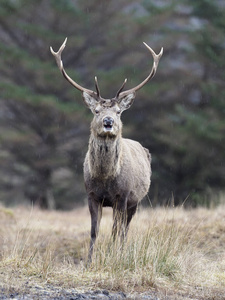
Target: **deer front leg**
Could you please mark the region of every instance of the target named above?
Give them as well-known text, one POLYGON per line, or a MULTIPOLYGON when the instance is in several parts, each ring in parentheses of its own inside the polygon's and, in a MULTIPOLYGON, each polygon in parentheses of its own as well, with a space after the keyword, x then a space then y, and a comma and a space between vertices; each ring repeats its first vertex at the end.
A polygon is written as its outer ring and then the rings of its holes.
POLYGON ((126 198, 122 198, 119 196, 116 197, 116 202, 113 208, 113 223, 112 234, 114 241, 117 235, 119 235, 122 241, 124 239, 126 231, 127 215, 127 202, 126 198))
POLYGON ((101 203, 98 202, 93 194, 89 194, 88 199, 89 210, 91 215, 91 235, 89 253, 88 258, 88 262, 90 263, 92 259, 93 250, 96 238, 98 234, 99 228, 100 223, 102 215, 102 207, 101 203))

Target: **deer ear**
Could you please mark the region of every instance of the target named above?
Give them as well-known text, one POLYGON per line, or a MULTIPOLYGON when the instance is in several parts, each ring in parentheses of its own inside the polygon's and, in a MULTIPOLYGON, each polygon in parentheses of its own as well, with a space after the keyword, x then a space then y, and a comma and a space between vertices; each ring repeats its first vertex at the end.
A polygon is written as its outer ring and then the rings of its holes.
POLYGON ((87 107, 93 111, 95 108, 98 102, 97 101, 94 97, 89 94, 85 92, 82 93, 82 94, 84 102, 87 106, 87 107))
POLYGON ((133 92, 129 94, 124 96, 119 100, 119 104, 121 111, 123 111, 129 109, 131 105, 132 105, 135 98, 135 92, 133 92))

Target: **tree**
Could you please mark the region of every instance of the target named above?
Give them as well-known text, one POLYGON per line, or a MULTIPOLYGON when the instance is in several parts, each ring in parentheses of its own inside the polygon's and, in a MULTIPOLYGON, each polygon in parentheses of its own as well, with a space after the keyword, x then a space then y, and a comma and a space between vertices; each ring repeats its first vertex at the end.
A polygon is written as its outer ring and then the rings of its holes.
POLYGON ((224 187, 225 181, 223 162, 225 158, 225 121, 224 117, 225 109, 225 100, 224 75, 225 57, 224 59, 225 48, 222 42, 225 31, 225 12, 224 7, 220 7, 218 3, 206 0, 199 2, 191 0, 187 2, 193 6, 193 16, 199 19, 199 28, 192 37, 193 44, 195 48, 194 54, 190 56, 190 61, 196 61, 201 64, 202 73, 198 76, 192 76, 191 88, 189 93, 192 97, 186 107, 179 105, 176 108, 179 113, 182 124, 179 130, 183 137, 184 143, 190 142, 190 150, 187 154, 183 164, 189 169, 192 175, 189 181, 189 186, 197 192, 201 192, 207 196, 212 194, 224 187))
POLYGON ((103 97, 113 97, 125 78, 129 78, 126 88, 130 88, 141 82, 151 67, 152 62, 141 41, 147 42, 157 53, 163 45, 165 50, 156 75, 153 81, 138 92, 134 105, 123 117, 124 123, 124 136, 140 141, 152 154, 152 162, 153 172, 150 192, 151 200, 158 204, 173 197, 176 204, 181 203, 189 196, 188 203, 196 204, 198 199, 202 200, 209 191, 220 191, 224 185, 224 115, 223 60, 224 6, 219 7, 219 2, 183 0, 157 1, 134 0, 130 1, 121 0, 119 9, 116 1, 90 0, 69 0, 49 1, 19 0, 14 1, 2 0, 0 8, 0 91, 1 124, 0 137, 0 159, 2 167, 0 171, 0 197, 6 202, 22 202, 25 195, 36 200, 44 199, 42 206, 51 206, 53 197, 57 208, 67 208, 77 203, 84 203, 85 195, 82 176, 82 165, 87 147, 91 114, 83 105, 80 94, 64 81, 49 50, 49 45, 57 50, 67 36, 67 46, 63 54, 64 65, 69 75, 82 85, 90 89, 94 89, 94 76, 97 76, 103 97))
MULTIPOLYGON (((84 199, 84 189, 80 188, 82 175, 82 163, 87 145, 88 130, 90 118, 80 99, 81 95, 72 89, 63 80, 49 51, 49 45, 57 49, 67 35, 69 40, 65 53, 64 63, 69 74, 83 85, 94 89, 94 76, 99 74, 99 80, 103 96, 110 89, 110 97, 114 96, 127 74, 133 73, 131 65, 140 61, 140 50, 137 46, 149 30, 148 24, 141 21, 143 12, 146 22, 148 14, 140 2, 132 1, 120 1, 120 11, 114 1, 72 1, 34 1, 20 0, 11 2, 3 1, 0 8, 0 36, 1 40, 0 49, 2 54, 0 58, 1 68, 0 72, 1 80, 1 106, 5 113, 2 119, 1 146, 8 156, 8 173, 16 175, 20 180, 20 187, 10 182, 10 175, 7 184, 15 190, 16 198, 21 200, 24 194, 34 202, 39 202, 42 207, 65 207, 64 200, 65 194, 68 202, 72 202, 77 198, 84 199), (128 59, 127 68, 121 68, 128 59), (16 167, 11 162, 16 162, 16 167), (74 101, 74 95, 78 99, 74 101), (52 203, 55 198, 56 204, 52 203)), ((135 80, 140 80, 136 73, 135 80)))

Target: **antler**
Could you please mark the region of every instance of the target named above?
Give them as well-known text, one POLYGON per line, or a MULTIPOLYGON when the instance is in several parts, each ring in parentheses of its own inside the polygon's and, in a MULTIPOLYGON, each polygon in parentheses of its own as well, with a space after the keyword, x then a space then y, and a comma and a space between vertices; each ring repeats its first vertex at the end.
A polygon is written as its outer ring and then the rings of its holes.
MULTIPOLYGON (((61 55, 66 45, 67 39, 67 37, 59 49, 57 53, 50 47, 51 52, 55 58, 58 66, 61 72, 67 81, 73 86, 79 90, 86 93, 97 96, 97 99, 101 97, 100 95, 100 91, 97 79, 97 77, 95 77, 95 82, 96 92, 93 91, 85 88, 81 86, 72 79, 69 76, 66 72, 63 66, 63 61, 62 63, 61 55)), ((153 61, 153 66, 150 73, 145 80, 135 87, 131 89, 127 90, 123 92, 122 91, 127 81, 127 79, 125 79, 125 80, 121 87, 118 91, 116 95, 117 100, 122 98, 128 94, 133 93, 142 88, 149 80, 153 78, 156 72, 158 65, 160 59, 163 53, 163 48, 161 48, 161 52, 157 55, 144 41, 144 44, 152 54, 154 62, 153 61)))
POLYGON ((124 81, 124 82, 118 91, 117 90, 116 98, 118 98, 125 85, 127 81, 127 77, 124 81))
POLYGON ((63 61, 62 63, 61 55, 66 45, 67 39, 68 38, 66 38, 61 46, 58 51, 59 52, 55 52, 50 46, 50 50, 53 55, 55 58, 57 64, 61 72, 67 81, 73 86, 79 90, 83 92, 85 92, 89 94, 94 94, 98 96, 96 97, 100 97, 100 92, 97 81, 97 77, 95 77, 95 79, 96 89, 97 93, 91 90, 85 88, 81 86, 72 79, 69 76, 66 72, 63 66, 63 61))
POLYGON ((127 90, 123 92, 121 92, 124 87, 127 80, 125 78, 125 80, 122 86, 119 90, 116 95, 116 97, 120 99, 127 95, 128 94, 133 93, 142 88, 149 80, 153 78, 156 72, 158 65, 160 59, 163 53, 163 48, 161 48, 161 50, 159 54, 158 55, 144 42, 143 42, 144 44, 148 49, 151 53, 153 57, 154 63, 153 61, 153 66, 150 73, 145 80, 135 87, 131 89, 127 90))
POLYGON ((95 75, 95 85, 97 93, 97 97, 100 97, 100 91, 97 78, 95 75))

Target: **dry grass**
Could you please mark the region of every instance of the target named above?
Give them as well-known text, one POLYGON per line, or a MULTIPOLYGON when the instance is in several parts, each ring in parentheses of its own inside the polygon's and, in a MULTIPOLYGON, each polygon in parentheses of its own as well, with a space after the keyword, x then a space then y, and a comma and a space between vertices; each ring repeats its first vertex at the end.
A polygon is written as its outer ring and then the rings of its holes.
POLYGON ((209 210, 201 208, 194 210, 185 210, 181 208, 161 208, 148 210, 140 209, 131 224, 127 242, 122 246, 119 241, 112 243, 111 236, 112 217, 111 210, 105 210, 98 239, 96 244, 92 265, 85 267, 89 241, 90 219, 88 209, 84 208, 68 212, 43 211, 19 207, 9 210, 0 206, 0 285, 9 290, 13 289, 23 292, 28 281, 30 286, 37 285, 43 286, 47 284, 68 288, 75 287, 79 290, 98 289, 121 290, 128 293, 143 293, 153 290, 162 295, 171 295, 172 299, 225 299, 225 207, 221 206, 217 208, 209 210))

